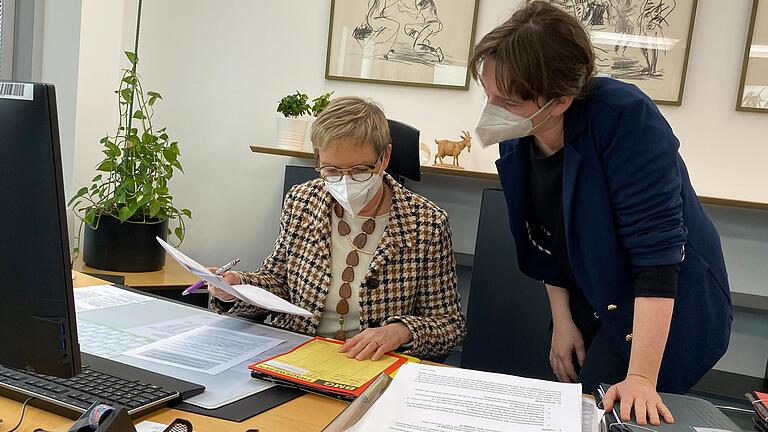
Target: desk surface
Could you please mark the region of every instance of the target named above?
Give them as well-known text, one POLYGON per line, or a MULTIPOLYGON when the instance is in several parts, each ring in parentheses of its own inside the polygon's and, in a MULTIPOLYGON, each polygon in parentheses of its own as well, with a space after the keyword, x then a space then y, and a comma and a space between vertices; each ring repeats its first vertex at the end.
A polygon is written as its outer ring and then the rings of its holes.
MULTIPOLYGON (((167 408, 155 412, 136 421, 135 424, 145 420, 168 424, 177 418, 185 418, 193 423, 195 431, 240 432, 250 429, 257 429, 261 432, 277 432, 300 431, 307 432, 320 431, 346 407, 347 403, 316 395, 308 394, 240 423, 221 420, 167 408)), ((36 428, 41 428, 54 432, 66 432, 73 422, 69 419, 49 413, 33 407, 28 408, 20 431, 32 431, 36 428)), ((0 396, 0 416, 3 420, 3 430, 14 425, 20 413, 21 404, 0 396)), ((102 280, 75 272, 74 287, 82 287, 103 284, 102 280)))
POLYGON ((97 273, 121 276, 125 276, 125 285, 137 288, 150 290, 152 288, 157 289, 185 287, 195 283, 199 280, 195 278, 183 268, 171 257, 167 255, 165 265, 162 270, 151 272, 115 272, 91 268, 85 265, 82 260, 82 254, 73 263, 73 269, 80 272, 97 273))

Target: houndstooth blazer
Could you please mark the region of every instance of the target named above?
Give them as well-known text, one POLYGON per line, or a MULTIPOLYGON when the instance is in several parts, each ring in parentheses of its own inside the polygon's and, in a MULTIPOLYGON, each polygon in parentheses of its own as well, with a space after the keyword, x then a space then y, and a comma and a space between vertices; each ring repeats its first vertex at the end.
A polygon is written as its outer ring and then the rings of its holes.
MULTIPOLYGON (((384 180, 393 192, 390 218, 369 268, 360 285, 360 329, 382 326, 394 322, 403 322, 413 334, 413 345, 403 353, 423 358, 438 358, 445 355, 463 340, 465 319, 461 311, 450 228, 447 213, 423 197, 402 187, 388 174, 384 180)), ((316 334, 331 280, 330 252, 332 196, 325 189, 322 178, 293 187, 285 197, 278 236, 272 253, 256 272, 236 272, 245 283, 261 287, 315 314, 309 318, 286 314, 273 315, 273 325, 307 334, 316 334)), ((225 303, 211 297, 210 307, 218 313, 239 314, 255 314, 263 311, 244 302, 225 303)))

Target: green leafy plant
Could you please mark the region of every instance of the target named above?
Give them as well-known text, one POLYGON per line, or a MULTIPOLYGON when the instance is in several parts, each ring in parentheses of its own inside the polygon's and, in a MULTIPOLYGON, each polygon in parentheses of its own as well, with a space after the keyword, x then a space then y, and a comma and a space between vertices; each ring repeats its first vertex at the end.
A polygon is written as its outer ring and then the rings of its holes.
POLYGON ((185 218, 192 218, 190 209, 177 209, 167 186, 176 171, 184 172, 179 159, 180 152, 178 142, 171 141, 165 127, 158 129, 153 126, 154 106, 162 97, 159 93, 152 91, 145 92, 137 71, 138 59, 135 53, 126 51, 126 56, 131 65, 131 69, 124 69, 119 88, 115 91, 119 101, 120 120, 115 134, 103 137, 100 141, 104 148, 102 152, 105 156, 95 169, 100 172, 92 179, 90 186, 82 187, 72 198, 69 203, 81 221, 78 231, 76 252, 78 252, 83 224, 87 224, 93 229, 97 229, 101 216, 112 216, 124 223, 156 223, 167 218, 178 221, 174 231, 180 245, 185 235, 185 218))
POLYGON ((311 108, 308 103, 309 97, 305 94, 298 91, 294 94, 283 97, 280 101, 277 108, 277 112, 279 112, 288 118, 293 118, 301 116, 310 112, 311 108))
POLYGON ((327 107, 334 92, 329 92, 312 100, 313 104, 311 107, 311 112, 314 117, 316 117, 327 107))

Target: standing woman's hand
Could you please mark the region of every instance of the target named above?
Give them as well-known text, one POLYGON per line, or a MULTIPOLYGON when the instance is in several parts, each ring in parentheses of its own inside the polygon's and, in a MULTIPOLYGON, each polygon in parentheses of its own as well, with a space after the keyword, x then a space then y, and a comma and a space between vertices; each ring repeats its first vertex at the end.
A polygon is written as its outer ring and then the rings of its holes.
POLYGON ((649 422, 655 426, 660 425, 660 413, 666 423, 674 423, 674 419, 670 411, 663 402, 655 388, 655 384, 642 376, 629 374, 624 381, 612 386, 608 391, 603 399, 604 408, 606 412, 613 410, 616 401, 621 400, 620 413, 621 420, 626 422, 631 420, 631 412, 634 408, 637 425, 645 425, 649 422))
POLYGON ((551 349, 549 356, 550 364, 558 380, 562 382, 576 382, 578 377, 573 362, 573 354, 575 351, 580 368, 582 366, 586 355, 585 347, 582 335, 575 323, 571 320, 570 322, 562 323, 554 325, 552 333, 551 349))

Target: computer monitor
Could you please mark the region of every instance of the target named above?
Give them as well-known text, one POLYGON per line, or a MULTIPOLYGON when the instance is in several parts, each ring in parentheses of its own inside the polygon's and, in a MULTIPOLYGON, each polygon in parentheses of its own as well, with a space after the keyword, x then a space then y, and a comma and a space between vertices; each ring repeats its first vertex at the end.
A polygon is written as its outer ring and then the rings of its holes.
POLYGON ((54 85, 8 82, 0 82, 0 365, 63 377, 71 377, 81 371, 80 354, 77 338, 69 246, 55 92, 54 85))

